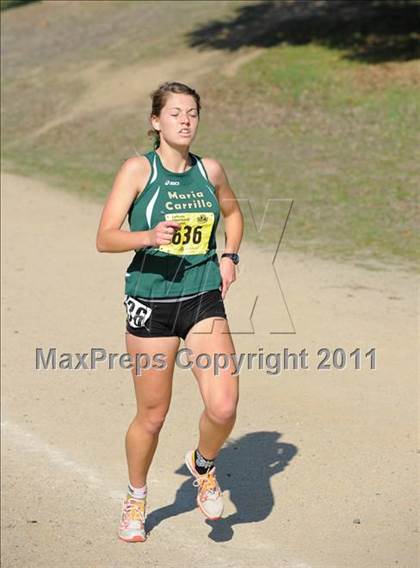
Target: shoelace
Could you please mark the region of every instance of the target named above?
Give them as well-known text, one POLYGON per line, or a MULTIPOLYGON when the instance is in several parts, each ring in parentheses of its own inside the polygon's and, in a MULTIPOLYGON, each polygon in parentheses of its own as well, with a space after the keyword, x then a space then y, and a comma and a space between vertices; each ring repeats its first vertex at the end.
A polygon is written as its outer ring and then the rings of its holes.
POLYGON ((145 508, 145 504, 143 500, 130 499, 125 501, 123 513, 123 522, 128 523, 131 521, 139 521, 144 523, 145 519, 145 515, 144 512, 145 508))
POLYGON ((209 473, 198 477, 192 482, 195 487, 200 487, 200 492, 207 492, 215 494, 218 490, 216 480, 213 473, 209 473))

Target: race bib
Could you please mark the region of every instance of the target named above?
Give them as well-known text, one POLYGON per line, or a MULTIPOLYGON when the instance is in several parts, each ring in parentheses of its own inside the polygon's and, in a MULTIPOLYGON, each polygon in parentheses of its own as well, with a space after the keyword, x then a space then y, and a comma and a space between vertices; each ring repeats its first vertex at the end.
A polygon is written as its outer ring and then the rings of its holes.
POLYGON ((165 214, 165 220, 179 223, 182 226, 174 232, 171 244, 165 245, 160 245, 159 250, 168 253, 178 255, 186 255, 205 254, 207 251, 210 237, 214 223, 214 212, 208 212, 203 213, 196 212, 190 212, 186 213, 165 214))
POLYGON ((149 318, 151 314, 152 310, 150 307, 142 303, 131 296, 125 295, 124 302, 126 309, 127 317, 127 321, 131 327, 135 328, 146 327, 146 322, 149 318))

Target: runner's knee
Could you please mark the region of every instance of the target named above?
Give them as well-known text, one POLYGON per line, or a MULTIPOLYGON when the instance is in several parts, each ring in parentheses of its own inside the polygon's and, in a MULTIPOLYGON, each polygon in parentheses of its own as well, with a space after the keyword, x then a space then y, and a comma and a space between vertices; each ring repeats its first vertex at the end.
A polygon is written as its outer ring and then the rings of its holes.
POLYGON ((236 415, 237 402, 233 400, 227 400, 216 404, 210 404, 206 410, 208 415, 212 421, 220 424, 224 424, 230 422, 236 415))
POLYGON ((155 434, 159 433, 162 428, 164 424, 167 412, 163 411, 154 410, 152 411, 144 411, 138 415, 137 419, 140 423, 143 429, 150 434, 155 434))

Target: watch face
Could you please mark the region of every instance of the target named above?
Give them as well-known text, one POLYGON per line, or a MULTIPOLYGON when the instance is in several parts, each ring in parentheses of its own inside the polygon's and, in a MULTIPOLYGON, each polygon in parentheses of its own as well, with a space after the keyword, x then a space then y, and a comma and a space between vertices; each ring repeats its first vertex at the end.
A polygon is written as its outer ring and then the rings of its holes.
POLYGON ((239 260, 239 255, 235 253, 225 253, 221 256, 230 258, 233 262, 234 264, 238 264, 239 260))

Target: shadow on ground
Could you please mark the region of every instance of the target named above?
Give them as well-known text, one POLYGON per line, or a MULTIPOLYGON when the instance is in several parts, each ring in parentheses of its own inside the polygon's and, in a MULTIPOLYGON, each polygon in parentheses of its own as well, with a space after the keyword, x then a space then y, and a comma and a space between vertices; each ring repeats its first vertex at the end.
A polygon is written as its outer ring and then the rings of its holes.
POLYGON ((38 2, 41 0, 1 0, 0 9, 2 11, 17 7, 36 2, 38 2))
POLYGON ((292 444, 284 443, 279 441, 281 435, 278 431, 250 433, 235 441, 231 441, 222 449, 217 458, 217 478, 222 491, 229 490, 230 498, 236 509, 236 512, 217 521, 206 520, 198 510, 196 502, 197 490, 192 484, 193 478, 185 465, 176 470, 177 474, 189 476, 178 489, 173 503, 169 505, 153 511, 147 517, 145 530, 149 533, 162 522, 172 517, 197 509, 196 513, 212 528, 209 538, 217 542, 224 542, 232 539, 234 533, 233 526, 240 524, 261 522, 269 516, 274 506, 274 499, 270 482, 271 477, 283 471, 297 453, 297 447, 292 444))
POLYGON ((331 48, 343 50, 345 58, 371 63, 378 63, 395 60, 410 60, 420 56, 420 3, 416 0, 373 0, 369 2, 356 0, 339 0, 333 1, 321 0, 310 2, 294 0, 289 2, 279 1, 267 1, 239 6, 233 19, 212 21, 197 28, 186 35, 190 46, 201 49, 209 48, 233 51, 246 46, 261 47, 270 47, 283 43, 294 45, 302 45, 313 43, 331 48))

